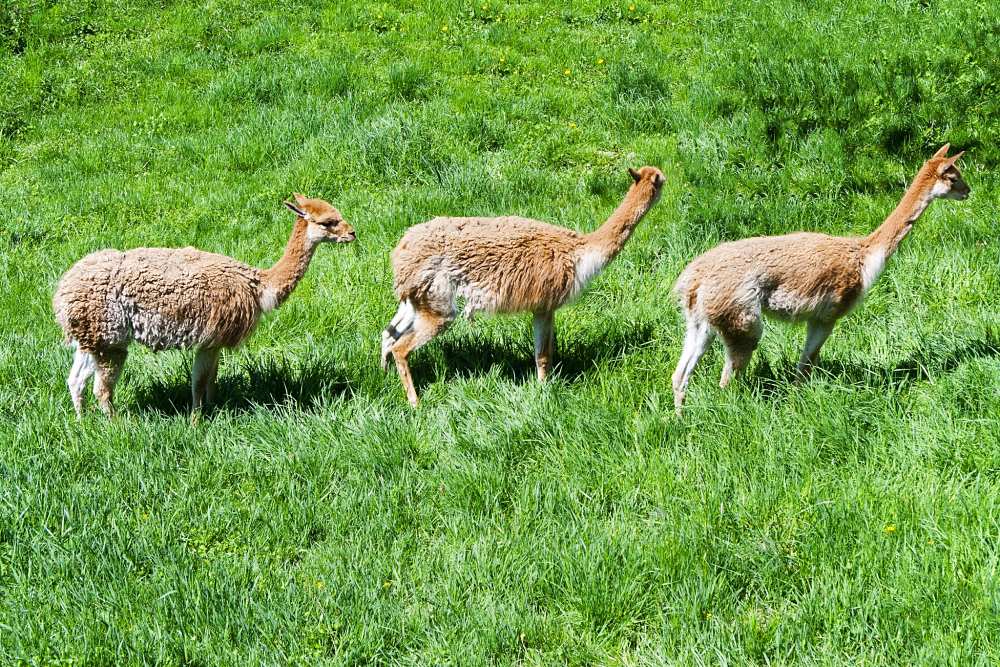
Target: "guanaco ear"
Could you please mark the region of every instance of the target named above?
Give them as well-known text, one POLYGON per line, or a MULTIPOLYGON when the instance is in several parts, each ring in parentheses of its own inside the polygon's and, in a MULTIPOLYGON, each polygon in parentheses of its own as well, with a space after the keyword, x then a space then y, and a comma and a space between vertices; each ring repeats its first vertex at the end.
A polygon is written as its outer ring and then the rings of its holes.
POLYGON ((295 192, 293 196, 297 203, 299 207, 304 207, 309 199, 302 194, 295 192))
POLYGON ((641 175, 638 171, 633 168, 629 167, 628 170, 629 173, 635 182, 638 183, 641 179, 641 175))
POLYGON ((950 143, 947 143, 939 149, 932 157, 937 158, 945 157, 950 147, 950 143))
POLYGON ((964 151, 961 151, 953 156, 945 159, 938 165, 937 172, 939 175, 944 173, 948 169, 954 166, 957 161, 964 153, 964 151))
POLYGON ((304 219, 308 217, 306 213, 294 204, 288 201, 283 201, 284 205, 292 211, 298 216, 304 219))

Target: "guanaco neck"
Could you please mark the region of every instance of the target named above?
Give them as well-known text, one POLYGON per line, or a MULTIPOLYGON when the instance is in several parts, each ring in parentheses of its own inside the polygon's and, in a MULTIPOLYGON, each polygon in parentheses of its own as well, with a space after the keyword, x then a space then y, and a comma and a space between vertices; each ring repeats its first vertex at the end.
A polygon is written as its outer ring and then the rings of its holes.
POLYGON ((932 173, 926 173, 924 168, 917 175, 905 193, 899 204, 878 228, 865 238, 865 244, 869 249, 882 251, 886 259, 893 254, 902 240, 910 231, 914 222, 918 219, 934 198, 932 191, 935 181, 932 173))
POLYGON ((596 251, 603 257, 604 263, 610 262, 621 250, 637 224, 655 203, 659 195, 657 190, 649 181, 642 181, 632 185, 621 203, 604 223, 596 230, 585 236, 585 246, 587 250, 596 251))
POLYGON ((266 294, 270 290, 269 298, 275 308, 283 303, 295 288, 307 270, 317 243, 310 239, 308 233, 308 224, 303 218, 296 218, 292 233, 286 245, 283 255, 272 267, 261 271, 262 288, 266 294))

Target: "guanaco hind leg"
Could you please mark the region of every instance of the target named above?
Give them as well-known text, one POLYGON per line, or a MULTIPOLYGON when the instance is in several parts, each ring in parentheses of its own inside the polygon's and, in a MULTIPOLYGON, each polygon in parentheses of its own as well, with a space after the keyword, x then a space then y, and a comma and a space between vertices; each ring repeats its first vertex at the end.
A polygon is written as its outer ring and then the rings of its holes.
POLYGON ((383 334, 383 355, 390 354, 394 359, 396 368, 410 404, 416 408, 419 402, 408 363, 408 356, 414 351, 424 345, 445 330, 454 319, 454 313, 440 314, 429 309, 411 306, 413 312, 412 316, 406 316, 400 320, 400 324, 408 324, 404 330, 400 331, 391 324, 383 334), (393 333, 399 334, 394 338, 393 333))
POLYGON ((673 383, 675 410, 680 413, 689 380, 694 369, 714 338, 714 333, 707 321, 689 321, 686 334, 683 350, 673 377, 673 383))
POLYGON ((77 347, 75 351, 73 365, 67 379, 67 383, 77 417, 81 419, 85 401, 86 385, 97 370, 97 362, 92 354, 77 347))
POLYGON ((93 355, 96 362, 96 370, 93 391, 103 412, 109 417, 113 417, 115 413, 113 403, 114 390, 127 356, 127 350, 106 350, 93 355))

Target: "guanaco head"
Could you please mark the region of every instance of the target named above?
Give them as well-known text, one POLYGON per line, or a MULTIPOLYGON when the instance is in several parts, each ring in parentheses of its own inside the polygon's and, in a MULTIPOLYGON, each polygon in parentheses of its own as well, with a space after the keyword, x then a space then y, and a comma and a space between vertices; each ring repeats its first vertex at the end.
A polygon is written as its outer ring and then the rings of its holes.
POLYGON ((926 164, 930 177, 935 178, 931 191, 933 197, 960 200, 966 199, 970 193, 970 188, 963 179, 957 167, 957 160, 963 155, 964 151, 958 153, 948 158, 947 154, 950 144, 944 144, 926 164))
POLYGON ((320 199, 308 198, 299 193, 293 193, 295 203, 284 201, 285 205, 308 224, 307 234, 310 239, 317 242, 327 242, 334 241, 340 243, 355 241, 356 235, 352 226, 345 222, 340 212, 326 201, 320 199))
POLYGON ((645 166, 637 170, 629 167, 628 171, 636 185, 648 184, 652 189, 654 202, 658 199, 661 193, 662 186, 665 182, 665 178, 663 174, 658 168, 651 166, 645 166))

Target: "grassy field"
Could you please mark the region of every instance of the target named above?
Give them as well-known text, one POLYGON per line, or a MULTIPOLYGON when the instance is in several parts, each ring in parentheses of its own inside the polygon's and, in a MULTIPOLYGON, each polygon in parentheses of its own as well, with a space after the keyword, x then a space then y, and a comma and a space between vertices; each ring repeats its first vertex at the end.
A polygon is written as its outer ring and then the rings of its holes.
POLYGON ((994 664, 1000 660, 1000 315, 1000 182, 1000 7, 976 0, 749 1, 515 3, 435 1, 405 11, 389 3, 8 0, 0 5, 0 651, 1 664, 844 664, 994 664), (298 292, 240 349, 222 358, 219 408, 195 429, 188 425, 190 353, 133 350, 117 395, 121 416, 110 423, 94 409, 77 422, 64 384, 71 358, 50 311, 57 277, 76 259, 99 248, 190 244, 264 266, 278 259, 293 220, 279 202, 295 189, 331 200, 358 230, 356 244, 321 248, 298 292), (668 176, 664 195, 615 262, 579 301, 558 314, 559 367, 552 383, 534 382, 528 318, 463 321, 413 358, 423 405, 412 412, 395 377, 378 369, 378 335, 394 311, 388 253, 406 227, 439 214, 521 214, 588 231, 608 215, 630 184, 625 167, 658 164, 668 176), (670 381, 684 329, 669 289, 685 262, 722 240, 805 229, 842 234, 866 234, 892 209, 921 162, 945 141, 968 151, 961 168, 974 193, 966 202, 937 202, 920 221, 864 304, 837 328, 810 383, 790 382, 804 330, 772 322, 745 379, 724 392, 716 387, 722 358, 717 345, 696 372, 683 421, 673 416, 670 381))

